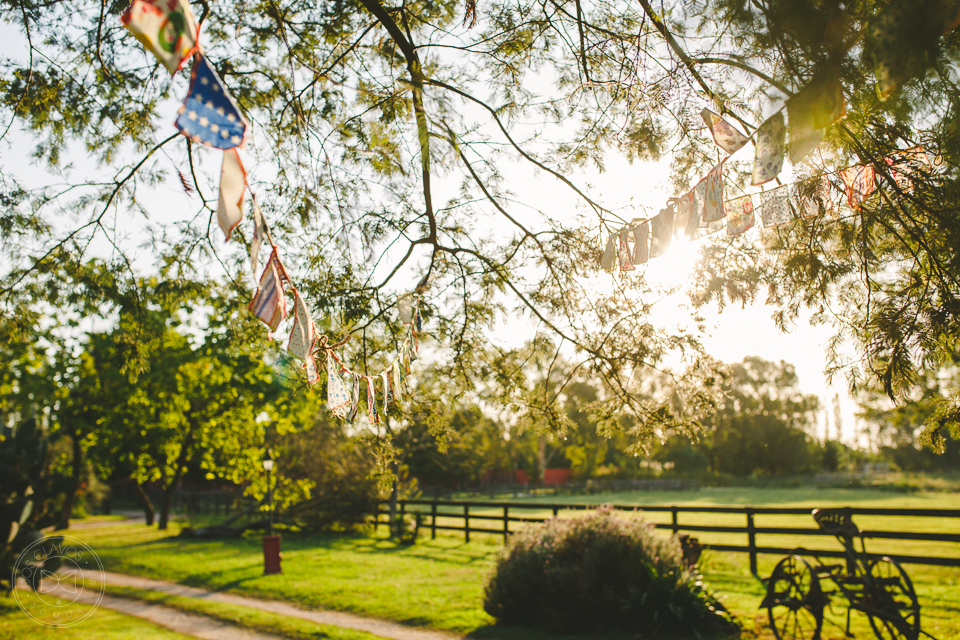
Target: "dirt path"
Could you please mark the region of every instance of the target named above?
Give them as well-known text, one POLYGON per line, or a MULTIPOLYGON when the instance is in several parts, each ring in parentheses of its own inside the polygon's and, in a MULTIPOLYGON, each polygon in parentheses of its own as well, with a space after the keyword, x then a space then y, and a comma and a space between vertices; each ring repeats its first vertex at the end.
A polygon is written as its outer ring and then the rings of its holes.
MULTIPOLYGON (((342 612, 307 610, 282 602, 264 600, 195 588, 168 582, 113 573, 104 573, 105 583, 109 585, 145 589, 177 596, 200 598, 215 602, 249 607, 263 611, 322 624, 362 631, 393 640, 455 640, 461 637, 453 634, 410 627, 387 621, 342 612)), ((110 598, 110 600, 119 601, 130 607, 170 609, 126 599, 110 598)), ((200 618, 215 626, 221 624, 202 617, 190 614, 176 613, 183 617, 200 618)), ((163 622, 124 610, 116 609, 125 613, 142 617, 166 626, 163 622)), ((248 636, 251 640, 266 639, 271 637, 252 633, 248 636)), ((173 629, 179 632, 203 638, 213 638, 178 629, 173 629)), ((101 605, 113 609, 105 597, 101 605)), ((240 638, 239 634, 230 637, 240 638)), ((236 631, 237 627, 228 627, 236 631)), ((216 640, 226 636, 217 636, 216 640)))

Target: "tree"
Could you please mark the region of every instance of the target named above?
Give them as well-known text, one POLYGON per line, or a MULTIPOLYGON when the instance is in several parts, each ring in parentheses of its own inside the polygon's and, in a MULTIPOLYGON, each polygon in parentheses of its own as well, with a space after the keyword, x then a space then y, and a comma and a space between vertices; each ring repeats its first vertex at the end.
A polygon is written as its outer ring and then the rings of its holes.
POLYGON ((757 357, 748 357, 741 363, 732 365, 726 391, 726 398, 715 415, 708 422, 708 432, 705 443, 712 471, 736 476, 753 475, 787 475, 819 471, 820 463, 816 446, 811 437, 815 428, 819 402, 817 396, 804 394, 798 389, 798 379, 792 365, 784 362, 772 363, 757 357))
MULTIPOLYGON (((497 361, 483 362, 486 326, 502 317, 527 316, 551 339, 576 353, 576 365, 602 382, 605 400, 633 418, 633 438, 646 441, 667 427, 697 432, 697 418, 713 410, 720 378, 691 335, 652 324, 649 305, 660 295, 639 275, 596 287, 600 238, 642 212, 590 190, 578 171, 614 161, 671 157, 677 195, 720 160, 716 149, 693 123, 706 100, 751 133, 769 110, 828 72, 840 78, 848 104, 846 120, 829 129, 822 153, 800 172, 821 177, 852 163, 870 163, 884 178, 893 178, 885 160, 896 149, 921 144, 944 160, 938 169, 917 168, 908 187, 892 181, 855 212, 842 206, 760 237, 709 241, 696 293, 698 303, 754 301, 765 291, 786 324, 806 305, 860 348, 852 380, 874 375, 893 397, 906 391, 919 364, 936 359, 957 336, 956 185, 958 95, 949 62, 960 44, 960 34, 902 33, 907 52, 929 70, 883 103, 877 98, 872 70, 879 53, 864 32, 889 2, 840 3, 816 0, 708 0, 651 5, 647 0, 632 2, 408 3, 392 7, 375 0, 320 4, 306 0, 199 3, 205 50, 256 129, 257 189, 289 259, 310 267, 301 285, 319 316, 331 314, 330 332, 356 336, 346 356, 356 369, 373 368, 398 346, 393 293, 435 280, 423 306, 454 381, 466 390, 497 361), (687 356, 662 393, 650 396, 637 387, 638 373, 664 367, 677 352, 687 356), (510 193, 532 173, 547 184, 519 206, 510 193), (552 212, 538 196, 557 188, 567 195, 569 209, 552 212)), ((160 261, 196 274, 217 258, 234 274, 247 259, 233 250, 222 256, 210 237, 212 193, 203 171, 207 153, 156 124, 169 121, 168 99, 183 93, 183 80, 165 83, 162 68, 144 56, 116 20, 125 3, 6 1, 1 18, 18 26, 29 44, 28 56, 3 67, 0 95, 10 117, 35 142, 35 155, 63 174, 66 184, 33 188, 8 171, 3 177, 4 235, 15 251, 0 287, 4 311, 30 323, 41 303, 68 293, 62 277, 97 237, 114 243, 113 273, 128 273, 131 243, 123 240, 128 211, 147 213, 152 248, 160 261), (152 218, 141 192, 170 178, 168 156, 196 198, 178 226, 152 218), (112 180, 61 171, 78 141, 97 167, 116 171, 112 180), (69 224, 57 215, 66 209, 79 213, 69 224)), ((731 161, 728 193, 746 186, 746 168, 731 161)), ((510 383, 508 369, 494 379, 510 383)))

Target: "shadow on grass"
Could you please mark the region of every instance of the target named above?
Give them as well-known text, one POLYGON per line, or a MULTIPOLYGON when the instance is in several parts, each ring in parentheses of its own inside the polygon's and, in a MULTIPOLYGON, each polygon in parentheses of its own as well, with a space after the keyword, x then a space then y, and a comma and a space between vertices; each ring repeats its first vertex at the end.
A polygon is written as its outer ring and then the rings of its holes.
POLYGON ((544 627, 493 624, 481 627, 469 633, 465 637, 472 640, 636 640, 641 637, 653 640, 691 640, 694 636, 703 640, 734 640, 733 636, 718 636, 683 634, 648 635, 607 629, 581 633, 566 633, 544 627))

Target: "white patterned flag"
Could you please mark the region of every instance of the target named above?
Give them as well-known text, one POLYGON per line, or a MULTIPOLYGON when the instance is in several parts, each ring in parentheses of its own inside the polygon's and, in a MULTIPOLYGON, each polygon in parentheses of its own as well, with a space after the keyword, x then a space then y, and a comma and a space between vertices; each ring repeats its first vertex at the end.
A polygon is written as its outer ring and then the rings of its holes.
POLYGON ((242 203, 246 185, 246 174, 236 149, 229 149, 224 151, 217 214, 218 224, 225 234, 226 242, 230 239, 232 232, 239 224, 242 219, 242 203))
POLYGON ((121 17, 121 22, 173 75, 197 48, 199 28, 187 0, 133 0, 121 17))
POLYGON ((315 329, 309 310, 299 292, 294 287, 293 291, 294 303, 294 320, 292 329, 289 337, 288 352, 304 361, 309 359, 313 350, 315 339, 315 329))
POLYGON ((789 204, 789 190, 787 184, 768 191, 764 191, 760 193, 761 202, 760 211, 760 216, 765 228, 776 227, 793 221, 794 217, 789 204))
POLYGON ((700 204, 700 216, 701 226, 710 227, 709 223, 716 222, 723 219, 726 215, 723 206, 723 162, 722 162, 712 169, 704 179, 703 200, 700 204))
POLYGON ((333 356, 328 354, 327 361, 327 398, 328 408, 335 416, 343 418, 347 416, 347 410, 350 404, 351 399, 351 395, 340 373, 340 365, 333 356))
POLYGON ((634 264, 643 264, 647 262, 649 255, 649 245, 650 227, 649 222, 644 222, 634 227, 634 249, 632 259, 634 264))
POLYGON ((386 417, 387 415, 389 405, 394 402, 394 398, 390 380, 391 373, 392 369, 382 372, 378 378, 380 379, 383 391, 382 416, 386 417))
POLYGON ((784 152, 784 143, 786 130, 782 113, 779 111, 764 122, 756 132, 756 153, 753 174, 752 185, 758 185, 775 179, 782 169, 784 152))
POLYGON ((748 195, 725 202, 724 205, 727 215, 727 235, 733 236, 741 234, 750 229, 754 226, 755 220, 752 196, 748 195))
POLYGON ((233 99, 209 62, 203 54, 197 53, 192 67, 190 87, 187 96, 179 109, 175 125, 184 135, 201 144, 218 149, 227 149, 239 146, 243 143, 247 126, 247 122, 233 99))
POLYGON ((701 113, 703 120, 710 130, 716 144, 726 152, 732 154, 744 146, 749 139, 720 116, 708 109, 704 108, 701 113))
POLYGON ((258 289, 248 308, 253 313, 255 317, 268 326, 274 332, 287 314, 282 280, 273 261, 269 261, 261 276, 258 289))

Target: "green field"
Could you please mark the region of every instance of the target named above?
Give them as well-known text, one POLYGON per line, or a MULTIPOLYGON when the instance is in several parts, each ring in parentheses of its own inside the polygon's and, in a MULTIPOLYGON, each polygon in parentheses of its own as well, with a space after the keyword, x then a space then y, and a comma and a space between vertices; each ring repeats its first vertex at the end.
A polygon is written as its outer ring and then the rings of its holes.
MULTIPOLYGON (((339 609, 414 625, 482 636, 517 637, 517 632, 495 626, 492 619, 482 611, 482 589, 500 544, 500 537, 479 535, 468 544, 455 534, 441 535, 434 541, 427 536, 414 546, 403 548, 387 540, 381 527, 379 535, 337 536, 286 532, 283 540, 284 574, 263 577, 259 538, 205 541, 175 538, 142 526, 124 525, 76 531, 98 552, 108 570, 176 581, 191 585, 292 602, 307 608, 339 609)), ((836 490, 744 490, 724 488, 673 494, 656 493, 580 496, 580 502, 601 502, 692 505, 863 506, 960 508, 960 496, 953 494, 892 494, 874 491, 836 490)), ((747 637, 771 637, 764 623, 765 613, 757 610, 764 589, 749 572, 746 554, 707 553, 701 564, 707 583, 745 623, 747 637)), ((907 566, 921 600, 924 629, 942 640, 960 640, 960 596, 957 569, 911 565, 907 566)), ((909 527, 918 530, 958 531, 958 524, 940 519, 927 521, 881 518, 858 523, 871 528, 909 527)), ((901 542, 895 544, 896 551, 918 555, 930 552, 925 543, 901 542)), ((760 556, 760 575, 768 575, 777 557, 760 556)), ((855 616, 854 632, 860 637, 872 637, 865 622, 855 616)), ((807 542, 778 536, 768 543, 792 547, 807 542)), ((828 624, 824 629, 824 638, 843 638, 842 629, 828 624)), ((794 526, 813 526, 808 516, 788 517, 794 526)), ((835 548, 832 538, 819 537, 811 540, 824 548, 835 548)), ((952 545, 937 545, 942 555, 960 555, 952 545)), ((767 521, 758 516, 758 527, 779 522, 776 516, 767 521)), ((835 606, 834 621, 841 621, 845 610, 835 606)), ((705 516, 705 522, 720 523, 724 517, 705 516)), ((881 543, 870 549, 886 550, 881 543)), ((490 521, 492 529, 503 525, 490 521)))

